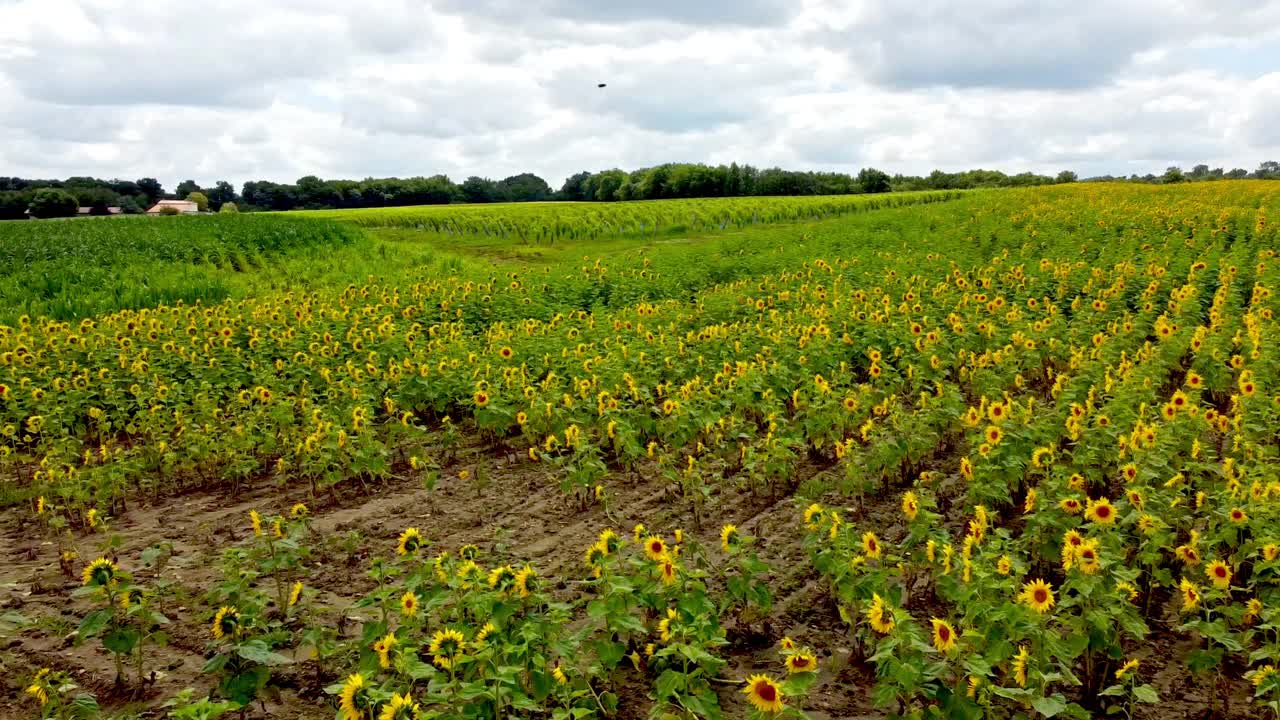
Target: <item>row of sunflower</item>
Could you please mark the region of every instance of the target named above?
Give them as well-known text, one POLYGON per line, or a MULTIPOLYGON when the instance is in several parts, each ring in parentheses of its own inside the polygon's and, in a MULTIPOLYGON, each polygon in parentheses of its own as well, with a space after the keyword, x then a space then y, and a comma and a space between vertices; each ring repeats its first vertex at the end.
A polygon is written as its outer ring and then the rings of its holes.
MULTIPOLYGON (((1160 702, 1149 667, 1168 668, 1202 686, 1212 713, 1227 715, 1240 676, 1250 681, 1257 712, 1278 712, 1274 628, 1278 545, 1275 425, 1280 416, 1272 288, 1280 277, 1264 208, 1242 226, 1238 209, 1222 208, 1206 234, 1196 220, 1170 211, 1161 220, 1162 242, 1128 216, 1116 234, 1142 237, 1105 264, 1106 251, 1084 241, 1079 250, 1090 262, 1046 256, 1036 247, 1038 273, 996 257, 984 273, 1025 290, 1005 315, 1040 313, 1003 344, 959 356, 961 383, 884 410, 874 424, 842 441, 841 463, 849 490, 878 484, 886 497, 900 497, 900 519, 886 526, 892 542, 855 521, 857 511, 813 505, 805 514, 815 561, 866 659, 877 668, 876 700, 904 716, 980 717, 1031 710, 1043 716, 1133 715, 1136 705, 1160 702), (1160 648, 1171 643, 1191 648, 1170 658, 1160 648), (925 451, 913 456, 911 437, 923 433, 925 451)), ((1123 221, 1103 216, 1094 221, 1100 229, 1123 221)), ((1043 226, 1033 211, 1027 223, 1043 226)))

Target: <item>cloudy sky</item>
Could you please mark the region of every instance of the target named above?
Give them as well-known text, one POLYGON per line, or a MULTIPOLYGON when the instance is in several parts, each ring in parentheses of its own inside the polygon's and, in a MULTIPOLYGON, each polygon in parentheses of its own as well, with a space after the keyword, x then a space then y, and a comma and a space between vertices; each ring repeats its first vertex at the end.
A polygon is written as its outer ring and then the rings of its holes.
POLYGON ((534 171, 556 186, 574 170, 641 167, 668 161, 731 162, 850 171, 869 165, 908 174, 979 167, 1088 175, 1157 172, 1172 164, 1255 168, 1260 160, 1280 159, 1280 0, 383 0, 229 0, 199 4, 136 0, 0 0, 0 175, 158 177, 170 188, 182 179, 291 181, 305 174, 347 178, 445 173, 456 179, 534 171))

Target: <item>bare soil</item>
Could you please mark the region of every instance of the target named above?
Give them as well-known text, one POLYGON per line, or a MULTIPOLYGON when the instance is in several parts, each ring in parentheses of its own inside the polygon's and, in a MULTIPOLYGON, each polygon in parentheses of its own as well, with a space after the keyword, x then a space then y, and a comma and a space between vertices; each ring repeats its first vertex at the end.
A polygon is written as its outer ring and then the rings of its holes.
MULTIPOLYGON (((110 712, 163 718, 159 704, 183 688, 209 689, 209 681, 200 674, 207 642, 204 590, 220 579, 219 556, 224 549, 249 539, 248 512, 285 513, 296 501, 309 504, 313 527, 329 544, 305 567, 305 585, 318 590, 337 621, 350 614, 349 605, 374 586, 365 574, 369 557, 388 555, 403 527, 417 526, 431 543, 450 550, 471 542, 499 558, 531 562, 544 578, 580 578, 582 552, 605 526, 627 533, 636 522, 667 531, 678 527, 708 546, 717 546, 719 527, 728 522, 759 538, 760 558, 771 566, 774 608, 770 618, 746 628, 729 626, 726 678, 738 680, 754 672, 777 672, 777 641, 786 634, 821 651, 820 678, 804 704, 812 718, 881 718, 887 715, 870 702, 875 670, 853 657, 847 629, 811 567, 800 529, 798 498, 760 498, 725 484, 712 499, 703 528, 695 528, 687 504, 661 482, 638 472, 613 478, 610 502, 583 509, 563 494, 538 466, 502 449, 469 447, 430 492, 416 481, 398 480, 363 488, 353 483, 332 496, 309 497, 309 489, 259 481, 232 500, 225 492, 202 491, 144 506, 133 505, 124 516, 111 519, 108 534, 79 538, 81 561, 98 555, 95 543, 114 535, 120 544, 113 551, 125 568, 150 581, 138 560, 143 550, 163 541, 171 542, 174 555, 161 574, 176 585, 163 609, 172 621, 169 645, 151 651, 147 665, 156 671, 145 687, 115 688, 113 661, 92 643, 76 645, 73 632, 88 606, 69 597, 79 580, 60 573, 55 540, 18 509, 0 514, 0 614, 17 611, 33 623, 0 639, 0 719, 38 717, 37 709, 20 691, 38 667, 67 670, 110 712), (464 467, 472 472, 468 481, 457 476, 464 467)), ((1237 677, 1228 681, 1231 709, 1211 708, 1209 698, 1222 696, 1188 676, 1181 662, 1188 644, 1157 641, 1139 651, 1145 676, 1157 684, 1163 703, 1140 714, 1141 718, 1249 718, 1248 685, 1237 677)), ((320 688, 335 678, 317 678, 304 660, 280 675, 282 689, 247 714, 249 718, 331 719, 335 710, 320 688)), ((902 535, 894 498, 884 498, 859 512, 847 511, 841 517, 877 531, 889 542, 902 535)), ((623 718, 645 718, 650 708, 649 685, 630 676, 616 679, 623 718)), ((727 717, 744 717, 747 710, 736 683, 724 683, 719 694, 727 717)), ((827 497, 829 505, 853 506, 852 498, 827 497)), ((822 470, 810 465, 801 472, 805 480, 822 470)))

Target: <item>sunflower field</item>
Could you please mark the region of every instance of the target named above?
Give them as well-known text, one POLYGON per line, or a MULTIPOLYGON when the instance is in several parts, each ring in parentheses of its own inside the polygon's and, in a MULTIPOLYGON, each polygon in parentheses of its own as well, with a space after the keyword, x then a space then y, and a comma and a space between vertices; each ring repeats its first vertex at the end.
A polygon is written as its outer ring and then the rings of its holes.
POLYGON ((1159 187, 1085 184, 1008 191, 854 198, 668 201, 547 210, 547 206, 303 213, 322 226, 301 231, 358 245, 390 227, 449 261, 391 266, 381 275, 299 283, 216 302, 163 303, 64 317, 24 314, 0 329, 0 496, 9 563, 0 586, 0 632, 15 717, 557 718, 892 717, 911 718, 1280 717, 1280 359, 1276 322, 1278 186, 1262 180, 1159 187), (470 257, 450 234, 569 244, 573 252, 538 263, 470 257), (697 242, 651 242, 677 224, 697 242))

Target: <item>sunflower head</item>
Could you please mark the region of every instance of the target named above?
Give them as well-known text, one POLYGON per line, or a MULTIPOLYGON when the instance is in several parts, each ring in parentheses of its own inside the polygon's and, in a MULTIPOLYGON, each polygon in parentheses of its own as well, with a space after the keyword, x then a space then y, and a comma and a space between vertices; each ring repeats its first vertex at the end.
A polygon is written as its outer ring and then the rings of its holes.
POLYGON ((1200 597, 1199 588, 1184 577, 1180 579, 1179 591, 1183 599, 1182 612, 1188 612, 1194 609, 1198 605, 1200 597))
POLYGON ((766 675, 753 675, 748 678, 744 692, 750 704, 763 713, 778 713, 785 707, 783 691, 779 683, 766 675))
POLYGON ((433 636, 428 649, 428 653, 433 656, 433 661, 439 668, 447 670, 452 668, 465 647, 465 640, 462 634, 456 630, 448 629, 437 631, 433 636))
POLYGON ((673 585, 678 578, 678 566, 672 558, 668 556, 661 559, 658 564, 659 578, 664 585, 673 585))
POLYGON ((419 607, 419 600, 416 594, 410 591, 404 593, 400 599, 400 603, 402 614, 406 617, 412 617, 416 615, 419 607))
POLYGON ((514 584, 515 590, 520 598, 528 598, 537 588, 537 573, 530 565, 526 565, 515 573, 514 584))
POLYGON ((373 702, 369 696, 369 690, 365 683, 365 677, 361 674, 357 673, 348 676, 343 685, 339 699, 340 716, 341 720, 366 720, 373 702))
POLYGON ((413 701, 409 692, 405 692, 403 695, 393 694, 390 700, 382 708, 377 720, 414 720, 419 714, 419 705, 413 701))
POLYGON ((667 546, 664 539, 660 536, 656 535, 650 535, 644 539, 644 544, 645 554, 653 561, 659 561, 667 555, 667 546))
POLYGON ((874 559, 880 558, 882 554, 882 548, 876 535, 872 531, 865 532, 861 539, 863 552, 867 558, 874 559))
POLYGON ((416 552, 424 543, 421 533, 417 528, 410 527, 405 529, 399 536, 396 553, 401 556, 410 555, 416 552))
POLYGON ((611 529, 605 529, 600 533, 598 542, 603 548, 607 554, 613 554, 621 547, 621 540, 617 534, 611 529))
POLYGON ((727 524, 722 527, 720 535, 722 547, 725 552, 730 552, 737 548, 741 540, 740 534, 736 526, 732 524, 727 524))
POLYGON ((1093 522, 1102 525, 1110 525, 1114 523, 1116 518, 1115 508, 1106 497, 1102 497, 1095 500, 1091 498, 1088 502, 1086 512, 1086 517, 1093 522))
POLYGON ((490 588, 502 592, 506 592, 512 588, 515 582, 515 571, 509 566, 499 566, 491 571, 488 578, 488 583, 490 588))
POLYGON ((873 601, 867 612, 868 621, 876 632, 882 634, 887 634, 891 632, 895 624, 894 615, 881 596, 877 593, 873 593, 873 601))
POLYGON ((907 491, 902 495, 901 508, 903 513, 909 522, 915 520, 918 515, 919 509, 919 503, 916 494, 912 491, 907 491))
POLYGON ((787 657, 785 662, 787 670, 789 674, 807 673, 816 671, 818 665, 817 660, 815 655, 807 650, 803 650, 792 654, 787 657))
POLYGON ((1048 612, 1053 606, 1055 602, 1052 586, 1040 578, 1025 584, 1019 598, 1023 603, 1037 612, 1042 613, 1048 612))
POLYGON ((948 621, 937 618, 931 618, 932 630, 932 638, 934 647, 940 652, 945 653, 949 652, 956 647, 957 643, 955 628, 948 621))
POLYGON ((87 586, 108 586, 114 582, 119 572, 118 567, 110 560, 103 557, 99 557, 86 566, 82 574, 82 585, 87 586))
POLYGON ((225 637, 233 637, 239 634, 241 627, 241 618, 237 609, 233 606, 223 606, 217 611, 211 626, 211 633, 215 640, 221 640, 225 637))
POLYGON ((1216 588, 1221 589, 1227 589, 1230 585, 1232 577, 1232 571, 1229 565, 1220 560, 1216 560, 1207 565, 1205 572, 1207 576, 1216 588))

